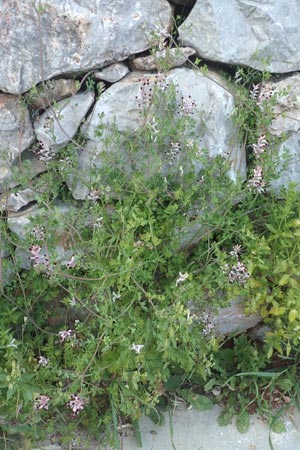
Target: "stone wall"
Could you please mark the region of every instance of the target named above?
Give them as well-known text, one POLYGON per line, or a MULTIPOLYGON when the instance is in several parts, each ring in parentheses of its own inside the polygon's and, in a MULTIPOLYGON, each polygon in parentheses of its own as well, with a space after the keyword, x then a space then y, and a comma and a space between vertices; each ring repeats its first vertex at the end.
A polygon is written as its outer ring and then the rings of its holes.
MULTIPOLYGON (((291 181, 299 182, 300 76, 296 72, 300 70, 300 54, 298 50, 300 34, 300 6, 298 1, 268 0, 264 2, 241 0, 198 0, 194 1, 140 0, 50 0, 46 2, 23 2, 12 0, 0 3, 0 203, 2 216, 14 236, 21 238, 31 216, 38 213, 41 207, 37 206, 37 182, 40 189, 49 189, 47 185, 41 186, 41 174, 47 173, 47 164, 52 158, 59 157, 61 151, 82 129, 87 137, 86 144, 76 154, 81 177, 69 175, 67 185, 75 201, 72 205, 58 204, 57 209, 68 211, 90 195, 95 171, 89 169, 101 166, 101 142, 94 133, 102 115, 106 133, 110 133, 115 119, 120 131, 134 133, 137 127, 142 126, 139 105, 145 95, 144 85, 149 90, 158 83, 175 84, 177 90, 178 106, 189 113, 192 108, 205 123, 205 128, 199 123, 194 130, 198 145, 207 148, 211 157, 222 155, 229 160, 231 167, 229 175, 233 180, 247 175, 245 148, 239 138, 238 130, 231 117, 235 106, 234 92, 214 68, 204 74, 196 69, 193 63, 197 57, 204 59, 209 68, 216 67, 216 63, 223 63, 222 69, 230 72, 237 65, 273 72, 274 76, 271 81, 260 89, 260 96, 286 88, 289 94, 275 105, 276 116, 270 128, 272 135, 282 138, 281 153, 287 147, 293 156, 290 165, 283 167, 279 178, 272 186, 277 189, 291 181), (172 33, 175 15, 182 12, 186 15, 178 30, 178 43, 175 47, 172 33), (16 174, 25 168, 30 182, 26 188, 19 188, 16 174)), ((1 280, 4 285, 14 274, 11 256, 24 269, 31 267, 28 253, 16 245, 13 251, 2 239, 1 244, 1 280)), ((230 311, 230 321, 235 324, 241 314, 240 302, 234 303, 238 305, 236 316, 230 311)), ((61 259, 68 259, 69 255, 62 245, 56 250, 61 259)), ((241 324, 241 330, 254 325, 260 318, 250 317, 249 325, 241 324)), ((188 232, 182 246, 191 245, 192 241, 188 232)), ((144 158, 142 151, 138 158, 144 158)))

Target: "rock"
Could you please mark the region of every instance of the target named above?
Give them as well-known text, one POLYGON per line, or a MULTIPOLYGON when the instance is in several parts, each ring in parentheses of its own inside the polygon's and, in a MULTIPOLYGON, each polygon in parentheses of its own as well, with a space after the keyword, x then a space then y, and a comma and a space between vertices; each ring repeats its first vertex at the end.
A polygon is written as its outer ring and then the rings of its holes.
POLYGON ((28 229, 30 224, 30 219, 43 211, 39 206, 35 204, 20 213, 8 212, 7 225, 8 229, 17 235, 21 240, 25 238, 28 229))
POLYGON ((244 300, 241 298, 237 298, 232 300, 230 306, 223 308, 218 309, 217 313, 210 312, 210 320, 214 327, 213 331, 215 336, 223 335, 227 335, 231 333, 240 333, 244 332, 253 327, 257 325, 261 320, 260 316, 257 314, 253 314, 246 316, 244 312, 244 308, 243 304, 244 300))
POLYGON ((249 330, 248 334, 251 338, 256 340, 260 340, 264 341, 266 338, 267 333, 272 332, 272 328, 262 322, 259 322, 258 324, 249 330))
POLYGON ((281 136, 285 133, 289 134, 300 130, 300 74, 293 74, 295 75, 288 76, 276 82, 268 82, 263 85, 261 89, 259 98, 264 99, 274 95, 276 95, 277 99, 273 107, 274 118, 269 129, 272 134, 277 136, 281 136))
POLYGON ((173 48, 155 52, 156 53, 145 57, 140 57, 135 59, 130 62, 130 69, 138 71, 147 71, 161 68, 168 69, 181 66, 187 61, 189 57, 195 54, 196 52, 195 50, 189 47, 185 47, 181 48, 173 48))
POLYGON ((11 176, 11 169, 12 165, 17 159, 21 157, 22 152, 28 148, 35 140, 35 139, 28 111, 26 107, 21 104, 19 97, 13 96, 8 94, 0 93, 0 194, 3 189, 3 184, 8 183, 11 176))
POLYGON ((230 64, 249 66, 259 70, 266 70, 276 73, 285 73, 300 70, 300 54, 298 50, 300 35, 299 19, 300 15, 300 3, 296 0, 284 1, 280 0, 268 0, 264 2, 245 0, 230 0, 226 2, 217 0, 198 0, 188 17, 179 28, 179 37, 183 44, 195 48, 200 57, 210 60, 230 64))
MULTIPOLYGON (((258 100, 264 99, 274 95, 276 98, 273 108, 273 113, 274 117, 269 128, 272 135, 281 138, 282 142, 279 147, 279 152, 278 179, 271 181, 271 189, 278 194, 282 187, 288 187, 289 183, 293 182, 299 185, 300 181, 300 88, 300 74, 296 74, 285 77, 279 81, 275 82, 269 82, 263 85, 259 95, 258 100)), ((264 108, 262 103, 261 108, 264 108)))
POLYGON ((39 109, 46 109, 55 101, 57 101, 75 94, 79 88, 80 84, 73 80, 69 79, 57 79, 55 80, 48 81, 38 86, 36 93, 29 92, 26 96, 27 101, 32 108, 39 109))
MULTIPOLYGON (((195 126, 190 132, 195 134, 195 143, 200 148, 208 149, 210 158, 220 154, 229 159, 231 166, 230 176, 234 180, 238 175, 245 177, 245 154, 238 142, 237 129, 231 120, 234 104, 233 95, 218 80, 216 74, 209 77, 188 69, 174 69, 166 74, 162 80, 158 74, 133 73, 113 85, 104 92, 98 100, 86 130, 89 141, 85 151, 79 151, 79 162, 80 170, 78 177, 74 176, 68 185, 76 199, 84 199, 95 179, 97 170, 103 163, 101 154, 106 145, 102 141, 112 135, 115 123, 119 131, 118 135, 119 155, 123 154, 120 147, 124 133, 130 133, 134 136, 136 129, 145 125, 145 120, 141 113, 144 105, 140 106, 150 93, 149 89, 154 88, 155 84, 167 85, 173 83, 177 88, 178 111, 188 115, 195 113, 197 118, 195 126), (99 118, 102 117, 101 121, 103 134, 99 139, 99 118)), ((145 157, 150 158, 142 152, 135 155, 136 160, 144 163, 145 157)), ((167 172, 170 166, 165 160, 163 164, 163 170, 167 172)), ((125 160, 124 167, 128 174, 131 169, 125 160)), ((149 170, 153 171, 158 166, 149 164, 149 170)), ((180 165, 180 157, 176 163, 180 165)), ((115 147, 111 143, 109 147, 115 147)), ((159 109, 156 114, 160 114, 159 109)), ((195 169, 200 170, 200 166, 195 169)))
POLYGON ((277 169, 278 178, 270 181, 271 190, 279 196, 280 196, 280 189, 288 187, 290 183, 295 183, 298 190, 300 186, 300 131, 292 133, 290 137, 281 144, 279 148, 279 161, 277 169))
POLYGON ((115 62, 125 60, 128 56, 147 50, 153 44, 153 33, 161 33, 169 31, 172 26, 172 9, 167 0, 130 0, 95 0, 91 2, 84 0, 47 0, 39 8, 32 2, 20 2, 16 0, 0 3, 0 90, 7 92, 18 94, 28 91, 32 86, 44 80, 60 75, 86 71, 99 68, 115 62))
POLYGON ((5 203, 5 209, 11 211, 17 211, 32 202, 35 201, 36 197, 36 193, 31 189, 26 189, 13 193, 12 193, 7 196, 5 203))
POLYGON ((34 123, 35 132, 38 139, 42 144, 41 154, 45 153, 50 148, 51 151, 56 152, 70 141, 74 136, 80 124, 93 103, 94 99, 94 94, 89 91, 83 93, 79 93, 68 99, 61 100, 54 106, 45 111, 34 123))
POLYGON ((47 169, 45 162, 41 161, 38 157, 32 150, 27 150, 22 153, 21 158, 21 163, 17 159, 12 166, 12 174, 6 178, 2 185, 0 183, 0 205, 5 205, 5 199, 10 189, 12 189, 19 185, 20 183, 19 177, 26 177, 27 180, 31 180, 38 175, 46 171, 47 169))
POLYGON ((11 258, 4 258, 0 256, 1 269, 0 272, 0 286, 5 287, 13 278, 15 274, 15 268, 13 262, 11 258))
MULTIPOLYGON (((74 241, 70 234, 70 229, 67 230, 65 222, 61 218, 66 218, 69 214, 70 218, 78 209, 72 204, 57 202, 51 206, 51 210, 39 206, 35 204, 23 211, 19 212, 8 211, 7 225, 8 229, 14 233, 19 239, 21 243, 25 238, 30 236, 32 245, 41 245, 41 249, 40 254, 46 256, 50 262, 49 265, 50 269, 53 262, 67 265, 70 261, 74 252, 74 241), (51 236, 55 241, 52 247, 43 245, 43 236, 47 231, 48 224, 54 217, 56 217, 57 225, 51 236), (42 224, 37 226, 32 224, 32 218, 39 216, 39 222, 42 224)), ((34 261, 32 257, 32 253, 22 245, 17 245, 15 251, 15 257, 19 267, 27 270, 31 268, 34 261)), ((47 264, 44 269, 48 268, 47 264)))
POLYGON ((114 63, 104 68, 100 71, 98 71, 93 74, 94 78, 98 79, 99 80, 103 80, 110 83, 114 83, 120 80, 126 76, 129 72, 128 68, 125 64, 121 63, 114 63))
POLYGON ((11 253, 11 249, 9 244, 1 235, 0 246, 0 258, 3 258, 9 256, 11 253))

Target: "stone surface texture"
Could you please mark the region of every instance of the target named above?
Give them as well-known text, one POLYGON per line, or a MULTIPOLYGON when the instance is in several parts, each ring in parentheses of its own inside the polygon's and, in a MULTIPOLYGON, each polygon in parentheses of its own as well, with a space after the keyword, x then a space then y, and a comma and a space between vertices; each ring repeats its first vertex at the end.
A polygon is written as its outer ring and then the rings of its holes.
POLYGON ((121 63, 114 63, 104 68, 100 71, 98 71, 93 74, 94 78, 105 81, 110 83, 114 83, 120 80, 129 73, 129 69, 128 68, 125 64, 121 63))
POLYGON ((19 97, 7 94, 0 93, 0 193, 3 188, 1 186, 3 182, 7 181, 11 174, 11 168, 13 163, 19 158, 23 151, 30 147, 31 144, 35 141, 35 137, 33 131, 28 111, 25 106, 21 104, 19 97))
POLYGON ((18 94, 27 91, 34 85, 55 76, 70 73, 86 71, 105 66, 111 63, 124 60, 131 55, 148 49, 153 41, 153 32, 166 32, 171 28, 172 12, 170 4, 165 0, 94 0, 49 0, 43 3, 40 8, 30 1, 9 0, 0 2, 0 90, 11 93, 18 94))
POLYGON ((32 94, 30 92, 26 96, 31 107, 38 109, 40 108, 45 109, 47 108, 55 101, 61 100, 62 98, 70 96, 75 94, 78 89, 76 81, 69 79, 53 79, 55 80, 48 81, 40 85, 36 93, 32 94))
POLYGON ((260 92, 260 98, 265 98, 271 95, 276 96, 276 101, 273 108, 273 113, 274 117, 269 129, 273 135, 282 139, 282 143, 279 147, 279 153, 280 161, 278 167, 279 178, 271 181, 271 186, 274 191, 279 192, 282 187, 286 187, 292 182, 300 185, 300 74, 297 73, 289 76, 286 76, 279 81, 274 82, 270 81, 263 85, 260 92))
MULTIPOLYGON (((146 89, 152 88, 158 83, 164 86, 173 83, 177 88, 178 106, 182 97, 187 101, 187 108, 191 107, 190 102, 194 103, 191 109, 197 119, 194 131, 197 137, 195 141, 199 147, 208 149, 211 157, 222 155, 229 158, 231 165, 230 177, 234 179, 239 175, 243 177, 245 173, 245 153, 238 141, 237 130, 232 121, 231 116, 234 106, 234 99, 232 94, 223 86, 212 77, 203 76, 200 72, 196 72, 192 70, 179 68, 169 72, 161 79, 155 74, 149 74, 134 72, 119 82, 114 84, 103 93, 96 103, 93 114, 86 131, 89 141, 85 151, 79 153, 80 179, 76 179, 77 185, 74 185, 74 179, 69 184, 75 199, 85 199, 89 191, 85 186, 93 181, 91 174, 91 167, 100 167, 102 163, 100 155, 103 150, 103 142, 95 135, 99 122, 99 115, 104 128, 104 136, 110 134, 115 122, 121 134, 129 131, 134 135, 135 130, 144 125, 144 119, 141 114, 143 107, 142 89, 143 83, 150 83, 146 89)), ((143 161, 145 156, 141 150, 141 154, 136 156, 143 161)))
POLYGON ((87 91, 84 93, 78 93, 70 98, 59 101, 54 107, 48 109, 35 121, 34 126, 37 138, 42 144, 44 149, 52 148, 50 149, 55 152, 68 143, 74 136, 81 122, 92 105, 94 100, 94 93, 87 91))
POLYGON ((260 314, 253 314, 246 316, 244 312, 244 302, 242 298, 237 298, 232 300, 229 306, 225 308, 219 308, 217 313, 211 313, 210 318, 211 321, 214 326, 214 330, 213 331, 216 336, 223 335, 227 335, 236 332, 241 333, 246 331, 251 328, 255 327, 261 320, 260 314))
POLYGON ((179 28, 179 36, 184 45, 188 45, 196 49, 198 54, 203 58, 224 63, 249 66, 261 70, 267 70, 271 72, 284 73, 300 70, 300 54, 299 49, 300 29, 299 25, 300 15, 300 3, 296 0, 283 1, 279 0, 230 0, 226 1, 212 0, 197 0, 195 5, 188 17, 179 28))

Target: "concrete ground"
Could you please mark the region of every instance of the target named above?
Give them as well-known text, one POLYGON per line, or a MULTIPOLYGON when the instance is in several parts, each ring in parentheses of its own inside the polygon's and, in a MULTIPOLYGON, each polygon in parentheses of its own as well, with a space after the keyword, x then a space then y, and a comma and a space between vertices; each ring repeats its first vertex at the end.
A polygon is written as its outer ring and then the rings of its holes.
MULTIPOLYGON (((216 406, 211 411, 200 412, 193 409, 187 409, 182 406, 178 406, 173 412, 171 422, 168 414, 165 414, 166 424, 162 427, 156 426, 149 418, 144 418, 140 421, 140 425, 144 450, 270 450, 269 441, 269 430, 268 425, 262 420, 252 415, 250 428, 246 434, 239 434, 234 423, 226 427, 219 427, 217 423, 217 418, 220 412, 220 408, 216 406)), ((274 450, 300 450, 300 415, 298 411, 294 410, 287 414, 284 418, 284 420, 287 431, 281 434, 271 433, 272 445, 274 450)), ((134 437, 131 433, 129 428, 125 428, 124 433, 122 450, 136 450, 140 449, 134 437)), ((33 450, 61 450, 61 447, 56 445, 44 445, 33 450)), ((89 446, 87 450, 113 450, 95 443, 89 446)))

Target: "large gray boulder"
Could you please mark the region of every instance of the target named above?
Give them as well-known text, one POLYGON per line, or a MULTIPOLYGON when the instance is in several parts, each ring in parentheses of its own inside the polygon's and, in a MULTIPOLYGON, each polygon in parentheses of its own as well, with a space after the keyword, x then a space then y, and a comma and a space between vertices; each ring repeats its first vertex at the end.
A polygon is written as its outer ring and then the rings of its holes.
POLYGON ((50 149, 54 152, 56 152, 70 141, 74 136, 81 122, 92 105, 94 100, 94 93, 87 91, 86 92, 77 94, 67 99, 61 100, 55 104, 52 108, 48 108, 34 123, 35 132, 38 139, 42 143, 41 156, 50 149))
MULTIPOLYGON (((186 132, 194 135, 194 143, 199 149, 204 148, 208 149, 210 157, 221 155, 229 159, 231 165, 230 176, 234 180, 239 174, 242 178, 245 174, 245 156, 244 151, 239 144, 237 129, 233 123, 231 117, 234 107, 234 98, 216 74, 211 73, 208 77, 197 71, 186 69, 174 69, 161 78, 156 74, 133 73, 111 87, 104 92, 96 103, 93 114, 85 131, 89 139, 84 151, 78 151, 79 174, 69 180, 69 187, 76 199, 85 199, 89 192, 89 188, 97 177, 96 169, 102 166, 101 154, 104 148, 103 139, 110 136, 116 124, 118 131, 119 146, 117 150, 115 144, 110 145, 122 158, 122 135, 130 132, 133 137, 138 129, 144 127, 147 121, 141 112, 155 85, 165 86, 173 84, 176 88, 177 112, 190 113, 195 117, 195 126, 186 132), (99 130, 99 124, 102 124, 102 137, 98 138, 99 130)), ((148 156, 142 151, 134 157, 143 163, 148 156)), ((149 125, 155 128, 155 115, 154 113, 149 125)), ((130 172, 129 164, 125 162, 125 171, 130 172)))
POLYGON ((86 71, 102 67, 114 62, 123 60, 131 55, 148 49, 153 44, 153 33, 157 33, 159 41, 159 33, 169 31, 172 24, 172 9, 167 0, 95 0, 48 0, 38 7, 38 2, 12 0, 0 2, 0 90, 11 93, 19 94, 29 90, 33 85, 58 75, 86 71))
POLYGON ((282 73, 300 70, 300 54, 299 50, 300 28, 300 4, 298 0, 283 1, 279 0, 267 0, 263 1, 251 0, 198 0, 188 17, 179 28, 179 36, 184 45, 188 45, 196 49, 199 55, 206 59, 225 63, 249 66, 259 70, 268 70, 272 72, 282 73))
POLYGON ((11 176, 11 171, 13 163, 17 161, 21 156, 22 152, 28 148, 35 141, 35 137, 33 131, 28 111, 26 107, 20 103, 20 99, 16 96, 0 93, 0 195, 4 188, 3 185, 8 183, 11 176))
POLYGON ((294 183, 300 186, 300 74, 297 73, 290 76, 286 76, 279 81, 275 82, 270 81, 262 86, 258 99, 261 108, 264 108, 264 102, 259 101, 272 95, 276 100, 273 107, 273 119, 269 129, 271 134, 281 139, 281 143, 279 147, 278 170, 278 178, 270 183, 273 191, 279 193, 280 189, 288 187, 289 183, 294 183))

